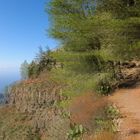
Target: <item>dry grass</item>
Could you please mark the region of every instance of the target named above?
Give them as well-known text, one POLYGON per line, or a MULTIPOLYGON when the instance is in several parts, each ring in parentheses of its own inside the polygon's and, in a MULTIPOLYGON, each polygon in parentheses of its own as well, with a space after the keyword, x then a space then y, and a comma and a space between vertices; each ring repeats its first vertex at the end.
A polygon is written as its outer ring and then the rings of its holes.
POLYGON ((118 140, 117 136, 114 134, 110 132, 105 131, 103 132, 97 133, 96 135, 88 139, 91 140, 118 140))

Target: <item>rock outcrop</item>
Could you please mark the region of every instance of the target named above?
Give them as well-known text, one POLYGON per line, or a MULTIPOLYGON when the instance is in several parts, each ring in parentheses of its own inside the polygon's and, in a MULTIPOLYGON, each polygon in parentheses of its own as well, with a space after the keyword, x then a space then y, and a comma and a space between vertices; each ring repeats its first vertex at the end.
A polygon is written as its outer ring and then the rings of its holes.
POLYGON ((119 87, 130 87, 136 85, 139 81, 140 83, 140 61, 127 61, 129 62, 124 62, 119 64, 119 70, 120 70, 117 75, 117 79, 119 80, 119 87))

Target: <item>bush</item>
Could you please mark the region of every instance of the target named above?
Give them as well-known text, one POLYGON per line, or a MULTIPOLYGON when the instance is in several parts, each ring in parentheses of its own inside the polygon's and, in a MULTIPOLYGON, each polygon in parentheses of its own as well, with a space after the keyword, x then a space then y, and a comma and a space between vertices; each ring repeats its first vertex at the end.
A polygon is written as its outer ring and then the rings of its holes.
POLYGON ((113 78, 113 74, 107 73, 103 73, 99 74, 99 76, 97 80, 97 83, 95 88, 98 93, 102 94, 107 95, 113 91, 116 87, 115 88, 116 82, 116 81, 114 77, 113 78))
POLYGON ((99 113, 95 119, 95 123, 96 131, 106 131, 113 132, 113 133, 119 130, 117 130, 118 128, 118 121, 117 121, 121 116, 121 115, 117 107, 112 105, 108 105, 104 107, 100 113, 100 115, 99 113))
POLYGON ((68 139, 71 140, 76 140, 76 138, 80 138, 80 136, 86 132, 86 129, 81 125, 72 125, 70 130, 69 131, 67 135, 68 135, 68 139))
POLYGON ((28 69, 28 77, 30 78, 34 78, 38 76, 40 72, 39 69, 39 65, 37 64, 33 61, 32 62, 29 66, 28 69))
POLYGON ((43 72, 45 70, 49 71, 55 66, 56 62, 56 60, 51 57, 50 54, 52 52, 48 51, 50 50, 44 51, 41 49, 39 52, 39 53, 34 61, 31 61, 33 62, 29 65, 28 70, 28 77, 31 78, 35 78, 39 76, 41 72, 43 72))
POLYGON ((98 85, 96 91, 97 89, 97 92, 104 94, 108 94, 113 90, 110 83, 107 79, 101 79, 103 80, 99 81, 98 85))

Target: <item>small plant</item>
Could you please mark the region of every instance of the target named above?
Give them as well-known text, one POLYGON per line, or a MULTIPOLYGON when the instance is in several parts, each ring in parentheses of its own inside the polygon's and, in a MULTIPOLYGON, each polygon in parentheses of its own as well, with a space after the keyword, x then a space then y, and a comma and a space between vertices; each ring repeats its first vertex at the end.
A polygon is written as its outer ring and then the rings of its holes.
POLYGON ((101 82, 100 80, 97 90, 98 92, 106 95, 112 91, 112 89, 110 83, 106 80, 102 80, 101 82))
POLYGON ((61 114, 63 118, 70 118, 70 114, 71 116, 70 112, 66 111, 63 111, 61 114))
POLYGON ((121 115, 117 107, 112 105, 108 105, 110 106, 106 106, 103 111, 100 115, 101 116, 97 116, 95 119, 96 130, 99 131, 105 131, 116 132, 118 129, 118 125, 117 121, 118 122, 117 120, 121 117, 121 115))
POLYGON ((71 128, 67 134, 68 138, 68 140, 78 140, 81 136, 83 134, 87 131, 86 130, 82 125, 72 125, 71 128))
POLYGON ((117 119, 121 116, 119 111, 117 107, 112 105, 108 106, 107 106, 105 110, 106 114, 108 119, 117 119))
POLYGON ((116 79, 113 77, 113 73, 100 73, 99 76, 98 76, 96 81, 97 81, 96 87, 95 88, 97 92, 101 94, 106 95, 110 94, 115 88, 116 83, 116 79))

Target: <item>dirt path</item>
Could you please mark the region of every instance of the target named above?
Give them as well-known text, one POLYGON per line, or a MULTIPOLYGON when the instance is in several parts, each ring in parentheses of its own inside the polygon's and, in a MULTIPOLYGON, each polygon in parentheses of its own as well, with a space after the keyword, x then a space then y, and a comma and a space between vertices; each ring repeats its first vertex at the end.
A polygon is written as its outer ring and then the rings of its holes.
POLYGON ((122 140, 140 140, 140 86, 139 88, 131 89, 124 89, 116 91, 113 95, 109 97, 109 101, 113 102, 115 104, 119 107, 120 111, 123 116, 124 117, 119 120, 119 129, 121 134, 122 140))
POLYGON ((84 125, 86 127, 92 127, 93 116, 95 116, 96 112, 107 102, 111 102, 117 106, 120 110, 121 114, 123 117, 118 120, 118 125, 119 135, 122 137, 118 140, 140 140, 140 86, 139 88, 129 89, 122 89, 117 91, 112 95, 111 96, 100 99, 95 98, 94 94, 85 94, 76 98, 75 99, 72 103, 71 108, 70 106, 70 111, 72 114, 72 118, 71 118, 73 122, 84 125))
POLYGON ((105 105, 106 101, 104 97, 103 96, 101 100, 101 98, 97 98, 93 93, 88 93, 84 94, 80 96, 75 98, 72 103, 70 107, 71 117, 72 122, 79 124, 81 124, 87 128, 90 129, 91 126, 92 128, 92 123, 95 116, 97 112, 100 109, 105 105))

